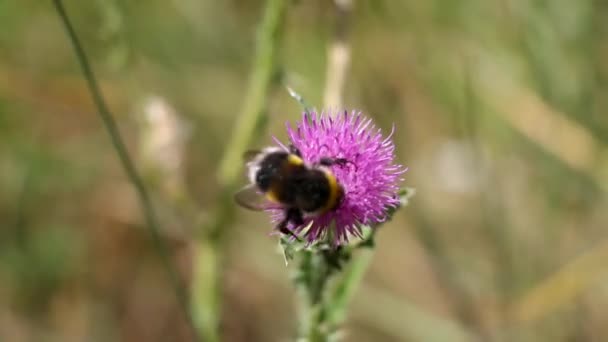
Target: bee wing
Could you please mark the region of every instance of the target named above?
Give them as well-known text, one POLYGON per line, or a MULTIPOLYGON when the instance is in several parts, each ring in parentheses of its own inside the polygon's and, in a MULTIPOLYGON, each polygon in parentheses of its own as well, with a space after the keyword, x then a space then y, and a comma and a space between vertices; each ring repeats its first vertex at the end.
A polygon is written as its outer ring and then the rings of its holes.
POLYGON ((260 150, 248 150, 243 153, 243 160, 246 162, 252 161, 254 159, 263 152, 260 150))
POLYGON ((235 193, 234 198, 236 203, 244 208, 256 211, 260 211, 271 208, 273 204, 263 195, 265 194, 260 193, 256 186, 252 184, 245 187, 235 193))

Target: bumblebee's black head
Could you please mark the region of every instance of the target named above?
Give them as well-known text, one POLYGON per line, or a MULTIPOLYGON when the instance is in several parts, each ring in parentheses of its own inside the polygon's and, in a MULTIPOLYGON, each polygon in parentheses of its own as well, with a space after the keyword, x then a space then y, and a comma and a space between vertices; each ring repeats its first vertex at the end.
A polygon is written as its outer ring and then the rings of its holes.
POLYGON ((280 166, 287 157, 288 153, 279 148, 273 147, 269 147, 257 152, 253 151, 251 153, 253 156, 247 164, 248 170, 248 177, 251 184, 256 184, 262 192, 267 191, 273 178, 277 175, 280 169, 280 166))
POLYGON ((284 170, 289 167, 289 154, 286 152, 272 152, 274 153, 267 154, 259 163, 255 176, 254 182, 262 192, 268 192, 274 181, 278 181, 285 176, 282 174, 288 170, 284 170))

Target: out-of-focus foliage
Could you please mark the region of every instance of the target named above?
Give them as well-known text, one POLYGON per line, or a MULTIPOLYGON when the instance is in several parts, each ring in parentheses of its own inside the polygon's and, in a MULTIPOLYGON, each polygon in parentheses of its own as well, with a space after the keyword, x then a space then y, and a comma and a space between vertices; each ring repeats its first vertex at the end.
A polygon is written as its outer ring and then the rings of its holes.
MULTIPOLYGON (((356 295, 344 333, 346 341, 446 341, 480 339, 486 341, 601 341, 608 333, 608 290, 604 262, 607 253, 608 195, 608 4, 599 0, 503 0, 487 1, 357 0, 352 21, 352 61, 343 103, 369 113, 385 131, 395 124, 398 160, 410 167, 405 184, 417 189, 417 197, 378 233, 373 263, 356 295)), ((92 102, 74 55, 50 1, 0 1, 0 313, 0 341, 190 341, 191 337, 156 251, 145 230, 134 191, 126 179, 92 102)), ((189 281, 196 245, 193 238, 219 197, 216 170, 243 100, 263 2, 191 0, 162 1, 66 1, 66 5, 98 75, 106 97, 133 156, 146 176, 179 272, 189 281), (148 112, 151 99, 161 98, 179 120, 148 112), (157 163, 180 163, 179 167, 150 167, 157 163)), ((237 223, 227 233, 222 329, 225 341, 272 341, 294 336, 294 312, 288 274, 265 215, 238 211, 237 223)), ((292 1, 281 43, 281 69, 286 81, 312 104, 322 104, 328 43, 334 18, 330 1, 292 1)), ((278 85, 269 99, 267 132, 259 139, 261 145, 270 143, 272 135, 285 140, 284 121, 299 118, 299 105, 278 85)))

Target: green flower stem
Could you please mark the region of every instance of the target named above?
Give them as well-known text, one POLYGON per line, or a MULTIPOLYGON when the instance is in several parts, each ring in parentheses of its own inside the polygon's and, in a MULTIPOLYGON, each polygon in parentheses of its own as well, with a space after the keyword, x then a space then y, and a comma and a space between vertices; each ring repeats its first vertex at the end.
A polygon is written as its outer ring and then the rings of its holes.
POLYGON ((300 301, 299 302, 300 313, 299 314, 299 332, 300 340, 305 341, 327 341, 330 332, 326 324, 326 315, 325 290, 332 274, 332 268, 325 261, 321 253, 313 250, 311 251, 304 251, 299 266, 298 273, 296 277, 296 286, 300 301))
POLYGON ((300 321, 299 332, 300 340, 313 342, 330 340, 337 335, 339 328, 346 318, 347 308, 369 265, 373 255, 373 249, 366 246, 356 253, 357 257, 344 264, 334 262, 351 258, 353 251, 349 249, 330 251, 309 250, 303 251, 295 281, 299 297, 300 321))
POLYGON ((217 174, 221 194, 211 218, 210 224, 204 228, 198 244, 193 288, 194 288, 192 308, 196 322, 199 327, 206 342, 215 342, 220 340, 219 329, 221 314, 221 287, 222 277, 221 270, 223 261, 222 246, 227 234, 229 226, 233 223, 235 207, 232 196, 239 182, 242 169, 242 153, 249 148, 262 129, 265 121, 268 94, 278 70, 278 50, 287 8, 287 0, 266 0, 263 17, 257 32, 256 52, 252 66, 252 71, 241 112, 235 122, 236 126, 228 143, 217 174))
MULTIPOLYGON (((371 227, 365 227, 363 240, 358 244, 336 249, 326 242, 298 251, 300 261, 294 279, 299 301, 299 341, 319 342, 324 341, 336 341, 339 337, 339 329, 346 319, 348 307, 365 274, 373 258, 375 233, 382 224, 371 227)), ((410 199, 415 193, 414 189, 406 188, 399 192, 401 205, 388 212, 389 218, 393 216, 399 208, 408 205, 410 199)), ((287 244, 289 255, 295 254, 287 244)))
POLYGON ((373 248, 362 248, 357 254, 347 267, 339 283, 335 287, 331 299, 327 316, 327 321, 333 326, 338 326, 343 323, 346 317, 347 308, 360 284, 366 271, 368 268, 373 258, 374 253, 373 248))
POLYGON ((308 332, 306 340, 310 342, 322 342, 329 341, 330 339, 331 332, 326 324, 325 319, 325 307, 321 305, 317 305, 312 307, 308 312, 309 314, 309 318, 308 332))

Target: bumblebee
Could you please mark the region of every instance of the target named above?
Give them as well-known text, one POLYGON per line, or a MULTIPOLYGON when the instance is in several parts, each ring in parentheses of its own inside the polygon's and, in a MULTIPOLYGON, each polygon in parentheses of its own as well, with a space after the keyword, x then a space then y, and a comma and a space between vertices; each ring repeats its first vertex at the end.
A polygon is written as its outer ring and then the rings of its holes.
POLYGON ((248 176, 250 183, 235 194, 235 201, 242 207, 253 210, 262 210, 270 208, 282 208, 285 212, 284 219, 277 225, 277 229, 284 234, 294 235, 288 228, 289 223, 299 226, 303 224, 306 217, 313 217, 336 209, 340 204, 344 195, 344 189, 339 183, 329 167, 333 165, 345 165, 347 160, 340 158, 322 158, 317 162, 311 165, 305 163, 299 150, 293 146, 289 146, 289 152, 277 147, 268 147, 260 151, 249 151, 244 155, 247 160, 248 176))

